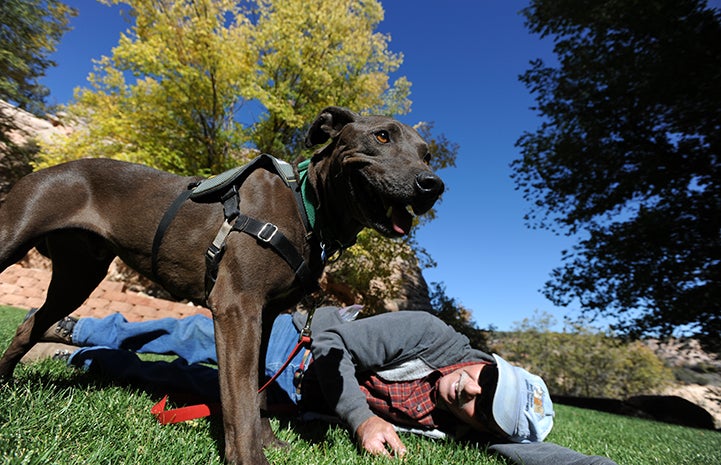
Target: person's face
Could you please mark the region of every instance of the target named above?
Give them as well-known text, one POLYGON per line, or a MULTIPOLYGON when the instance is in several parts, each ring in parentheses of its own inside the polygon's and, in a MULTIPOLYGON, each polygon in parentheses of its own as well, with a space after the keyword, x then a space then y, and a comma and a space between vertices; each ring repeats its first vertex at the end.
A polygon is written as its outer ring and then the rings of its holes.
POLYGON ((438 382, 438 402, 440 407, 449 411, 460 420, 477 430, 487 432, 493 432, 493 426, 481 422, 476 415, 476 398, 482 395, 482 390, 478 383, 480 374, 487 364, 480 364, 470 365, 461 368, 440 378, 438 382))

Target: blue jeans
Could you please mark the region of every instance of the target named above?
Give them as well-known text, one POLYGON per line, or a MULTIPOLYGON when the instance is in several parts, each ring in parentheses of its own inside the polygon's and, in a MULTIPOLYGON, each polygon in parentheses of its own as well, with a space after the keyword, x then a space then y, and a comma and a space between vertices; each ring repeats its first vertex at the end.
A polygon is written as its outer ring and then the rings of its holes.
MULTIPOLYGON (((104 375, 119 381, 129 382, 151 390, 171 390, 214 401, 219 399, 217 369, 204 364, 217 362, 212 319, 202 315, 197 315, 180 319, 167 318, 142 322, 129 322, 121 315, 117 313, 104 318, 80 318, 75 326, 72 335, 73 344, 83 347, 72 355, 68 363, 73 366, 100 371, 104 375), (147 353, 177 355, 179 358, 171 362, 147 362, 137 357, 136 353, 147 353)), ((290 314, 281 314, 274 320, 265 361, 265 373, 268 378, 272 377, 284 363, 296 345, 299 335, 290 314)), ((268 391, 268 404, 297 403, 301 397, 293 383, 294 373, 299 369, 305 354, 303 349, 293 360, 268 391)))
POLYGON ((103 318, 80 318, 72 331, 73 344, 83 347, 104 347, 112 349, 128 350, 139 353, 147 353, 177 355, 190 364, 197 363, 217 363, 212 319, 202 315, 196 315, 180 319, 166 318, 141 322, 128 322, 119 312, 103 318))
MULTIPOLYGON (((299 330, 294 326, 291 314, 281 314, 275 320, 272 328, 265 360, 265 374, 269 379, 278 372, 296 346, 299 338, 299 330)), ((298 404, 301 395, 294 384, 294 374, 300 369, 305 357, 309 357, 309 347, 302 349, 290 362, 284 371, 276 379, 275 383, 279 389, 270 389, 268 393, 268 403, 286 403, 285 396, 294 404, 298 404)), ((306 360, 303 368, 307 368, 309 360, 306 360)))

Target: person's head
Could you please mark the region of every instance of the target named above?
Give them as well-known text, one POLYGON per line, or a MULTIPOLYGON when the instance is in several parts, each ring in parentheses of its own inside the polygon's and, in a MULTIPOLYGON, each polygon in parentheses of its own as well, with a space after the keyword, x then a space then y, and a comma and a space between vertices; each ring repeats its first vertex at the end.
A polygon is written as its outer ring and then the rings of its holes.
POLYGON ((514 442, 540 442, 549 434, 553 424, 553 407, 547 387, 541 378, 522 369, 511 365, 499 356, 494 354, 495 363, 480 363, 463 367, 442 377, 438 383, 438 398, 443 407, 452 413, 460 420, 477 430, 497 435, 514 442))

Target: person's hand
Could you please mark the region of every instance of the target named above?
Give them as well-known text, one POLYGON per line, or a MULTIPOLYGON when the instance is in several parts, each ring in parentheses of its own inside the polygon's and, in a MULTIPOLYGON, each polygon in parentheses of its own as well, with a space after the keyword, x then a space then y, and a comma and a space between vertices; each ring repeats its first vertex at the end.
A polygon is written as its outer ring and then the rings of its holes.
POLYGON ((395 456, 403 457, 407 451, 405 446, 402 442, 391 424, 377 416, 372 416, 363 422, 357 429, 356 434, 358 441, 363 449, 374 455, 379 455, 390 456, 389 447, 395 456))

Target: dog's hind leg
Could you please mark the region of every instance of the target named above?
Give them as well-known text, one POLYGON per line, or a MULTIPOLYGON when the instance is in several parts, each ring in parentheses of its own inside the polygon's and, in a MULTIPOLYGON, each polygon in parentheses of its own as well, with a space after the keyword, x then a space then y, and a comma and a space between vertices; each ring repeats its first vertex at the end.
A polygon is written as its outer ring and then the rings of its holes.
POLYGON ((11 377, 15 367, 24 354, 36 343, 50 326, 69 314, 80 306, 105 277, 109 266, 115 255, 108 246, 104 239, 94 234, 78 230, 56 231, 46 237, 42 247, 52 260, 52 275, 45 302, 39 309, 19 326, 13 339, 0 361, 0 379, 6 379, 11 377))

